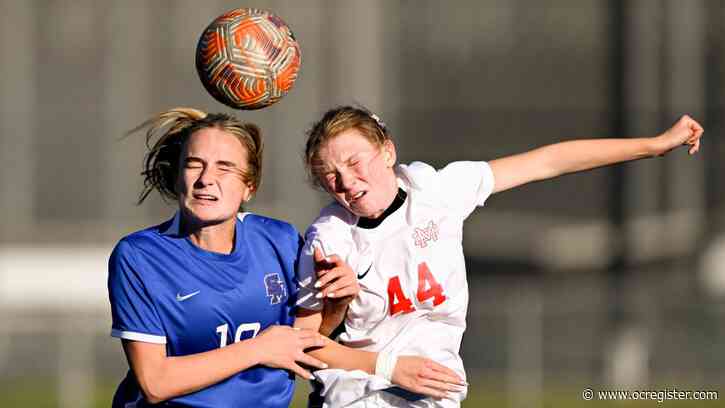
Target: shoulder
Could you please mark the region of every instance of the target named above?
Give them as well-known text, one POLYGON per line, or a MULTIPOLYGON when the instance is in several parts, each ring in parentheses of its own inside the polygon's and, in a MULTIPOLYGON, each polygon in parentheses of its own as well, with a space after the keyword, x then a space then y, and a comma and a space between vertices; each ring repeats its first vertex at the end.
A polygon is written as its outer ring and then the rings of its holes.
POLYGON ((396 166, 395 171, 401 181, 412 189, 419 190, 426 190, 432 187, 437 183, 438 173, 434 167, 426 163, 418 161, 414 161, 409 164, 400 164, 396 166))
POLYGON ((350 231, 352 227, 357 224, 358 217, 348 211, 336 202, 334 202, 321 209, 320 213, 316 219, 311 224, 307 230, 305 235, 327 233, 337 234, 346 231, 350 231))
POLYGON ((319 216, 314 222, 325 222, 352 225, 356 224, 358 217, 353 214, 336 202, 333 202, 321 209, 319 216))
POLYGON ((258 232, 263 232, 268 234, 298 236, 297 229, 291 224, 285 221, 248 212, 238 214, 238 220, 244 225, 245 229, 249 229, 258 232))
POLYGON ((238 214, 238 225, 243 229, 246 240, 259 243, 264 242, 275 248, 288 250, 295 254, 297 253, 302 241, 300 234, 293 225, 285 221, 252 213, 246 212, 238 214))
POLYGON ((165 223, 131 233, 121 238, 114 248, 111 256, 111 260, 118 258, 126 259, 129 260, 133 258, 138 251, 147 251, 158 246, 158 244, 163 238, 159 232, 160 229, 165 223))
POLYGON ((157 246, 165 238, 160 232, 165 230, 172 221, 168 221, 163 223, 130 233, 119 240, 116 248, 121 251, 144 250, 157 246))
POLYGON ((416 161, 409 164, 401 164, 396 167, 396 172, 401 179, 415 189, 424 190, 434 187, 438 184, 449 182, 449 179, 465 178, 466 177, 477 178, 489 176, 491 173, 490 165, 485 161, 460 161, 450 162, 438 170, 429 164, 420 161, 416 161))

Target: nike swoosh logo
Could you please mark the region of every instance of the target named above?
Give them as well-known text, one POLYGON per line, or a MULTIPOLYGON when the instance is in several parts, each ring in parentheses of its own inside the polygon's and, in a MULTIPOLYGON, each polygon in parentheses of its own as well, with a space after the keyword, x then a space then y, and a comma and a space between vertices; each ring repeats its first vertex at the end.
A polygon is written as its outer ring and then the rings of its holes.
POLYGON ((368 274, 372 267, 372 262, 371 264, 364 273, 360 275, 359 273, 357 276, 358 280, 362 279, 363 278, 368 274))
POLYGON ((184 301, 200 293, 200 291, 196 291, 183 296, 179 293, 177 293, 176 298, 177 301, 184 301))

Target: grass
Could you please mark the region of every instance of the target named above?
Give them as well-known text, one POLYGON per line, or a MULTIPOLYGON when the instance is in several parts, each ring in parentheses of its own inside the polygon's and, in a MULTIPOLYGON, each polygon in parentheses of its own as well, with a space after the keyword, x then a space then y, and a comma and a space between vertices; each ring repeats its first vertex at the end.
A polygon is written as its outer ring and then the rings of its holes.
MULTIPOLYGON (((656 401, 586 401, 581 398, 582 388, 570 387, 550 388, 545 390, 540 405, 533 401, 527 401, 525 395, 511 396, 506 388, 487 385, 470 387, 468 398, 462 404, 464 408, 492 407, 501 408, 511 407, 544 408, 609 408, 674 408, 725 407, 725 396, 720 389, 721 399, 713 401, 671 400, 660 403, 656 401)), ((53 378, 39 379, 0 379, 0 407, 58 408, 59 404, 58 391, 53 378)), ((116 384, 107 384, 98 384, 91 398, 91 408, 109 408, 116 384)), ((307 395, 309 391, 309 385, 305 382, 299 382, 291 408, 306 408, 307 395)), ((698 387, 677 386, 678 389, 698 389, 698 387)), ((671 389, 671 386, 661 387, 671 389)))

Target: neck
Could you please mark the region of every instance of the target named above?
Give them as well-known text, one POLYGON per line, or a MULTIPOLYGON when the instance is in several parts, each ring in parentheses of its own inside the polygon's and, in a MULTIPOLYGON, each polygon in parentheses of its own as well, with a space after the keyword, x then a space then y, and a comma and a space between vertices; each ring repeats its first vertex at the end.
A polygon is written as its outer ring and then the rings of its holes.
POLYGON ((382 214, 375 218, 370 218, 360 217, 358 221, 357 226, 364 229, 371 229, 375 228, 381 224, 385 219, 396 211, 403 205, 407 197, 407 193, 399 187, 397 193, 393 201, 390 205, 382 214))
POLYGON ((390 181, 390 185, 386 192, 386 197, 384 197, 384 201, 385 205, 383 209, 382 207, 379 212, 370 218, 375 219, 381 217, 385 212, 394 202, 398 193, 399 188, 397 183, 397 179, 393 172, 393 176, 390 181))
POLYGON ((188 235, 191 242, 196 246, 207 251, 224 254, 229 254, 233 251, 234 245, 236 218, 232 218, 221 223, 201 226, 194 226, 191 222, 181 227, 188 235))

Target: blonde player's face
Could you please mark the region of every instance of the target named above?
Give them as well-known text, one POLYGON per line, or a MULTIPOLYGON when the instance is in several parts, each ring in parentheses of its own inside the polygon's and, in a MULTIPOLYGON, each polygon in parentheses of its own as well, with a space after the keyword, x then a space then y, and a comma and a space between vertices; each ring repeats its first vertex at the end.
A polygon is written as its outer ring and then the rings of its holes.
POLYGON ((396 157, 395 147, 392 142, 386 141, 383 146, 378 146, 370 142, 358 129, 353 128, 342 132, 322 146, 317 155, 316 174, 324 188, 343 206, 353 213, 361 217, 378 218, 392 202, 397 193, 398 186, 393 167, 396 157))
POLYGON ((247 168, 247 151, 236 136, 218 128, 206 128, 194 132, 190 137, 181 155, 178 185, 179 205, 184 215, 191 218, 193 223, 199 225, 211 225, 229 222, 235 218, 241 203, 247 201, 254 191, 245 180, 243 173, 247 168))

